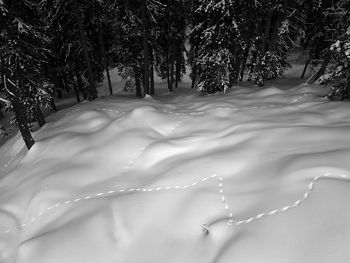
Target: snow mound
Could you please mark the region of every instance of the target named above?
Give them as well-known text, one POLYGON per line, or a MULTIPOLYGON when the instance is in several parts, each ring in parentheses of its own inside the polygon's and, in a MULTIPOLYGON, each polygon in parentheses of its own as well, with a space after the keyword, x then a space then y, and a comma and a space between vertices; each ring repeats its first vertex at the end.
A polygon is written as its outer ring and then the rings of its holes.
POLYGON ((29 152, 22 150, 18 136, 0 148, 2 155, 0 177, 0 263, 42 263, 150 262, 154 263, 233 262, 348 262, 350 255, 346 245, 350 243, 350 212, 345 205, 349 203, 350 155, 350 105, 346 103, 329 103, 321 96, 319 90, 303 85, 285 91, 275 87, 262 90, 238 88, 226 95, 200 96, 188 93, 141 100, 109 98, 81 104, 53 116, 51 121, 35 134, 37 142, 29 152), (208 227, 209 233, 202 232, 203 223, 208 227))

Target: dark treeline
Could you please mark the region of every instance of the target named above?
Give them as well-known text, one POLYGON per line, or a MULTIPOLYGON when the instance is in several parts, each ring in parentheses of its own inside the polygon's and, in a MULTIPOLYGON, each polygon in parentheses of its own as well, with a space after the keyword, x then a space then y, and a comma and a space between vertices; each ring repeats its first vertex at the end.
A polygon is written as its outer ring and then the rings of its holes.
POLYGON ((302 46, 307 57, 304 74, 309 66, 318 69, 309 80, 310 84, 321 77, 324 83, 331 83, 333 87, 329 99, 350 99, 350 75, 349 71, 350 49, 350 0, 127 0, 0 0, 0 74, 0 101, 7 109, 12 111, 28 148, 34 144, 28 124, 36 120, 41 127, 46 122, 41 110, 45 106, 56 110, 54 97, 62 97, 63 92, 73 89, 78 102, 83 99, 92 100, 98 97, 96 83, 102 82, 105 73, 108 79, 109 93, 113 94, 109 71, 109 67, 117 67, 122 77, 128 80, 128 87, 135 88, 137 97, 155 94, 154 79, 155 74, 167 81, 169 92, 178 86, 187 67, 191 70, 192 87, 203 93, 225 92, 245 78, 262 87, 266 80, 278 78, 288 66, 287 57, 294 46, 302 46))

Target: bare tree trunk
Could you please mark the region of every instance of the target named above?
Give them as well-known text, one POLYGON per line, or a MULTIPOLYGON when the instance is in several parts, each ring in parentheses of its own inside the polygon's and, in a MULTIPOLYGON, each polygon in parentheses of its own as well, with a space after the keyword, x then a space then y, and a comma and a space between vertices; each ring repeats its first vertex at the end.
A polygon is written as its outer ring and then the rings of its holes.
POLYGON ((79 91, 78 87, 73 77, 70 79, 72 79, 73 87, 77 102, 79 103, 81 100, 80 101, 79 91))
POLYGON ((44 126, 46 123, 45 117, 44 116, 41 110, 39 105, 36 105, 35 112, 34 111, 35 118, 37 121, 40 127, 44 126))
POLYGON ((169 8, 168 10, 169 4, 169 0, 166 0, 166 11, 165 15, 166 17, 164 26, 164 30, 165 44, 164 42, 165 50, 165 56, 166 62, 165 60, 166 68, 166 74, 168 89, 169 91, 173 91, 172 90, 170 79, 170 71, 169 52, 169 30, 169 8))
POLYGON ((70 89, 67 78, 67 76, 65 73, 62 77, 62 79, 63 85, 66 91, 66 93, 68 93, 70 89))
POLYGON ((288 0, 283 0, 282 7, 282 13, 279 13, 277 18, 275 19, 274 24, 272 27, 273 29, 272 34, 270 38, 269 50, 274 51, 276 50, 276 42, 280 25, 285 18, 285 13, 287 9, 288 4, 288 0))
MULTIPOLYGON (((0 72, 1 76, 0 77, 1 77, 1 81, 0 82, 3 81, 4 81, 5 77, 4 73, 3 58, 2 54, 0 54, 0 72)), ((2 90, 2 88, 4 87, 0 86, 0 90, 2 90)))
POLYGON ((270 43, 270 34, 271 24, 273 12, 274 11, 270 10, 266 19, 265 30, 264 35, 264 39, 262 49, 262 55, 269 49, 270 43))
POLYGON ((178 39, 176 47, 175 71, 175 88, 178 88, 178 82, 181 81, 181 75, 182 57, 182 41, 179 39, 178 39))
POLYGON ((331 53, 332 52, 328 51, 322 63, 320 68, 307 82, 308 84, 312 84, 320 78, 325 72, 330 61, 331 57, 331 53))
POLYGON ((108 84, 110 95, 113 95, 113 91, 110 76, 109 69, 108 65, 109 63, 107 55, 105 48, 103 37, 102 27, 101 29, 100 27, 99 32, 99 39, 101 51, 101 56, 102 54, 105 69, 108 82, 108 84))
POLYGON ((58 84, 61 89, 60 88, 61 96, 62 99, 63 93, 64 89, 67 92, 68 89, 67 88, 64 81, 62 76, 60 72, 58 72, 57 81, 58 79, 58 84))
POLYGON ((195 60, 197 56, 197 49, 198 48, 194 47, 193 56, 191 60, 192 60, 191 77, 192 82, 191 84, 191 88, 192 90, 195 86, 196 81, 197 77, 197 70, 198 72, 197 63, 196 65, 195 60))
POLYGON ((59 75, 58 71, 55 71, 54 74, 54 78, 53 76, 54 80, 55 90, 57 92, 57 96, 60 100, 61 99, 63 95, 61 89, 62 88, 60 83, 58 73, 59 75))
POLYGON ((192 90, 195 86, 196 78, 197 71, 197 67, 195 63, 192 68, 192 73, 191 71, 192 79, 191 88, 192 90))
POLYGON ((232 48, 231 53, 232 54, 234 54, 234 59, 231 64, 233 69, 232 72, 229 72, 229 82, 231 87, 237 84, 239 76, 240 68, 242 61, 241 49, 237 48, 234 48, 234 52, 232 48))
POLYGON ((89 99, 96 99, 97 97, 97 90, 95 86, 95 83, 92 68, 91 61, 89 55, 87 38, 86 37, 86 33, 84 30, 82 19, 79 9, 78 3, 77 0, 73 0, 74 4, 74 11, 77 19, 80 35, 80 36, 82 43, 85 61, 87 68, 88 72, 89 86, 89 99))
POLYGON ((77 70, 75 73, 77 79, 78 89, 82 94, 84 99, 86 100, 88 97, 87 93, 84 87, 82 79, 80 74, 77 70))
POLYGON ((154 48, 150 47, 150 85, 151 83, 150 88, 150 95, 155 95, 154 78, 154 58, 153 49, 154 48))
POLYGON ((141 0, 142 4, 142 17, 143 35, 144 63, 144 67, 143 86, 145 95, 149 95, 150 94, 149 89, 150 62, 149 47, 149 30, 148 26, 147 7, 146 0, 141 0))
POLYGON ((55 112, 58 111, 58 110, 55 103, 54 98, 51 96, 49 100, 50 105, 51 109, 55 112))
POLYGON ((170 80, 169 91, 172 92, 173 90, 174 81, 175 65, 176 47, 175 40, 172 39, 169 47, 170 49, 170 80))
POLYGON ((251 39, 249 39, 248 42, 247 47, 246 47, 244 52, 242 62, 241 60, 240 75, 239 81, 243 81, 244 73, 246 67, 247 61, 248 58, 251 45, 251 39))
POLYGON ((301 77, 301 79, 303 79, 305 75, 306 71, 311 60, 312 59, 308 58, 305 64, 301 77))
POLYGON ((15 111, 16 120, 18 124, 19 129, 23 139, 28 150, 33 146, 35 142, 31 134, 27 121, 27 119, 24 113, 25 111, 23 107, 17 99, 13 99, 12 102, 14 113, 15 111))
POLYGON ((10 94, 10 99, 19 129, 26 146, 28 150, 33 146, 35 142, 32 136, 29 128, 25 109, 21 103, 19 99, 20 95, 16 87, 14 87, 10 82, 9 84, 5 76, 4 79, 4 84, 12 94, 10 94))
POLYGON ((58 111, 58 110, 55 103, 54 96, 55 92, 54 94, 54 90, 48 89, 47 92, 48 92, 50 96, 49 100, 49 104, 52 111, 54 112, 58 111))
POLYGON ((168 90, 171 91, 170 81, 170 77, 169 62, 169 48, 167 44, 166 51, 166 76, 167 80, 168 90))
POLYGON ((142 97, 142 93, 141 88, 140 78, 137 67, 134 67, 134 75, 135 79, 136 91, 136 96, 138 97, 142 97))

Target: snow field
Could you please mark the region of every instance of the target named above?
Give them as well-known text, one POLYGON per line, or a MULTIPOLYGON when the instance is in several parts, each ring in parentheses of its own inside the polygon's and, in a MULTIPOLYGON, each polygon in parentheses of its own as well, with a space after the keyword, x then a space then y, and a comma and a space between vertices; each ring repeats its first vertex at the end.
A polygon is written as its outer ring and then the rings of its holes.
POLYGON ((16 156, 20 139, 15 140, 16 148, 6 143, 0 150, 12 149, 15 154, 3 162, 8 164, 0 172, 0 262, 9 262, 144 262, 347 262, 350 255, 346 246, 350 241, 350 214, 345 205, 350 201, 349 188, 349 105, 345 103, 331 103, 322 98, 322 92, 309 86, 302 85, 284 90, 273 87, 258 91, 246 88, 238 88, 225 96, 220 95, 203 97, 188 94, 162 97, 156 99, 130 100, 114 97, 81 104, 53 115, 51 121, 35 135, 37 142, 30 152, 16 156), (202 232, 203 223, 209 227, 209 235, 202 232))

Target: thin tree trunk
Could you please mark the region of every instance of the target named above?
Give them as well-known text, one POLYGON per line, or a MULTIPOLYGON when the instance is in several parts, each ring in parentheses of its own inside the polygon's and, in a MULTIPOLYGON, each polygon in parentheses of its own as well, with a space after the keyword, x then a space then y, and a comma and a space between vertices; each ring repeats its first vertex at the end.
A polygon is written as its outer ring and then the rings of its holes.
POLYGON ((4 84, 7 89, 12 93, 10 97, 10 99, 19 129, 26 146, 28 150, 33 146, 35 142, 32 136, 28 125, 27 118, 25 114, 25 110, 19 99, 20 95, 17 90, 11 83, 7 83, 7 80, 5 76, 4 79, 4 84))
POLYGON ((78 87, 73 77, 72 78, 73 87, 77 102, 79 103, 81 100, 80 101, 79 91, 78 87))
POLYGON ((284 19, 285 18, 285 14, 288 4, 288 0, 283 0, 282 7, 282 13, 278 14, 277 20, 276 18, 273 27, 272 25, 273 30, 270 38, 269 49, 267 50, 275 51, 276 49, 276 42, 280 25, 284 19))
POLYGON ((171 92, 173 91, 175 67, 175 63, 176 47, 175 41, 176 40, 172 39, 169 47, 170 47, 170 80, 169 91, 171 92))
POLYGON ((178 40, 177 43, 176 48, 175 73, 175 88, 178 88, 178 83, 181 79, 181 74, 182 56, 182 44, 181 40, 178 40))
POLYGON ((63 92, 64 90, 67 91, 67 87, 66 87, 62 77, 61 75, 62 74, 58 72, 57 78, 57 82, 60 88, 59 90, 60 94, 61 95, 59 95, 61 99, 63 96, 63 92))
POLYGON ((113 89, 112 85, 111 80, 109 69, 109 59, 107 55, 106 56, 106 73, 109 87, 110 95, 113 95, 113 89))
POLYGON ((166 68, 166 76, 167 80, 168 90, 171 91, 170 80, 170 74, 169 67, 170 69, 169 56, 169 8, 169 0, 166 0, 165 5, 166 3, 166 9, 165 18, 166 16, 164 27, 164 35, 165 41, 164 45, 165 49, 165 56, 166 62, 165 60, 166 68))
POLYGON ((232 62, 232 72, 229 72, 229 82, 231 87, 237 84, 238 80, 241 63, 242 59, 241 52, 240 52, 241 50, 237 48, 235 48, 234 52, 232 52, 234 55, 234 59, 232 62))
POLYGON ((45 117, 44 116, 42 110, 41 110, 39 105, 36 105, 35 112, 34 111, 35 118, 37 121, 40 127, 44 126, 46 123, 45 117))
POLYGON ((149 30, 148 26, 147 7, 146 0, 141 0, 142 2, 142 17, 143 35, 143 39, 144 59, 144 67, 143 86, 145 95, 149 95, 150 94, 149 89, 149 74, 150 76, 149 69, 150 65, 149 44, 149 30))
MULTIPOLYGON (((1 53, 0 55, 0 67, 1 81, 3 81, 5 76, 4 74, 3 57, 1 53)), ((0 91, 2 88, 3 87, 0 87, 0 91)))
POLYGON ((237 60, 235 64, 234 75, 233 73, 234 79, 233 85, 237 85, 238 81, 239 81, 240 71, 241 66, 243 58, 242 55, 237 55, 237 60))
POLYGON ((266 19, 265 30, 264 35, 264 39, 262 49, 262 55, 265 54, 266 51, 269 50, 270 42, 270 34, 271 24, 273 12, 274 11, 270 10, 266 19))
POLYGON ((89 99, 93 99, 97 98, 97 90, 95 86, 95 83, 92 68, 91 61, 89 56, 88 45, 86 34, 84 30, 82 19, 79 9, 79 8, 77 0, 73 0, 74 4, 74 11, 77 19, 79 30, 80 36, 82 43, 85 61, 87 67, 89 83, 89 99))
MULTIPOLYGON (((55 94, 54 90, 49 89, 47 90, 50 96, 49 100, 49 104, 52 111, 54 112, 58 111, 57 107, 56 106, 54 98, 55 94)), ((55 85, 56 87, 56 84, 55 85)), ((56 89, 57 91, 57 88, 56 89)))
POLYGON ((191 88, 192 90, 195 86, 196 79, 197 77, 197 73, 198 69, 197 68, 197 63, 196 65, 195 60, 197 56, 197 50, 194 46, 194 55, 192 59, 191 77, 192 82, 191 84, 191 88))
POLYGON ((25 111, 23 107, 17 99, 13 99, 12 101, 13 109, 15 114, 19 129, 26 146, 28 150, 33 146, 35 142, 32 136, 27 122, 27 118, 26 118, 24 113, 25 111))
POLYGON ((195 86, 196 77, 197 73, 197 67, 195 63, 192 68, 192 73, 191 71, 192 77, 191 89, 193 89, 195 86))
POLYGON ((311 60, 312 59, 308 58, 305 64, 301 77, 301 79, 303 79, 305 75, 306 71, 311 60))
POLYGON ((331 52, 327 52, 326 56, 323 61, 320 68, 307 82, 308 84, 312 84, 320 78, 325 72, 330 61, 331 57, 331 52))
POLYGON ((103 37, 103 34, 101 26, 99 29, 99 39, 101 51, 101 56, 102 54, 105 69, 108 82, 108 84, 110 95, 113 95, 113 91, 110 77, 108 64, 109 64, 108 58, 107 55, 105 48, 103 37))
POLYGON ((54 75, 53 79, 54 78, 55 91, 57 92, 57 98, 61 99, 63 95, 62 94, 61 89, 60 91, 61 87, 59 81, 58 73, 59 72, 55 71, 54 75))
POLYGON ((140 81, 140 77, 138 71, 138 70, 135 66, 134 71, 135 80, 136 92, 136 96, 138 97, 142 97, 141 85, 140 81))
POLYGON ((65 90, 67 94, 68 90, 68 89, 65 82, 64 81, 64 80, 61 74, 58 76, 58 81, 60 86, 63 92, 63 90, 65 90))
POLYGON ((169 48, 167 43, 166 50, 166 76, 167 80, 168 90, 171 91, 170 81, 170 77, 169 62, 169 48))
POLYGON ((54 98, 51 96, 49 100, 49 101, 51 108, 54 112, 58 111, 58 110, 55 103, 54 98))
POLYGON ((154 49, 150 48, 150 85, 151 83, 150 88, 150 95, 155 95, 154 78, 154 57, 153 50, 154 49))
POLYGON ((85 89, 84 88, 83 82, 80 74, 77 70, 75 73, 77 79, 78 89, 82 94, 84 99, 86 100, 87 98, 87 93, 85 89))
POLYGON ((69 86, 67 78, 67 75, 63 75, 62 78, 63 84, 67 93, 68 93, 70 89, 69 86))
POLYGON ((248 42, 247 47, 246 47, 244 52, 242 62, 241 60, 240 75, 239 81, 243 81, 244 73, 246 67, 247 61, 248 58, 251 45, 251 39, 249 39, 248 42))

